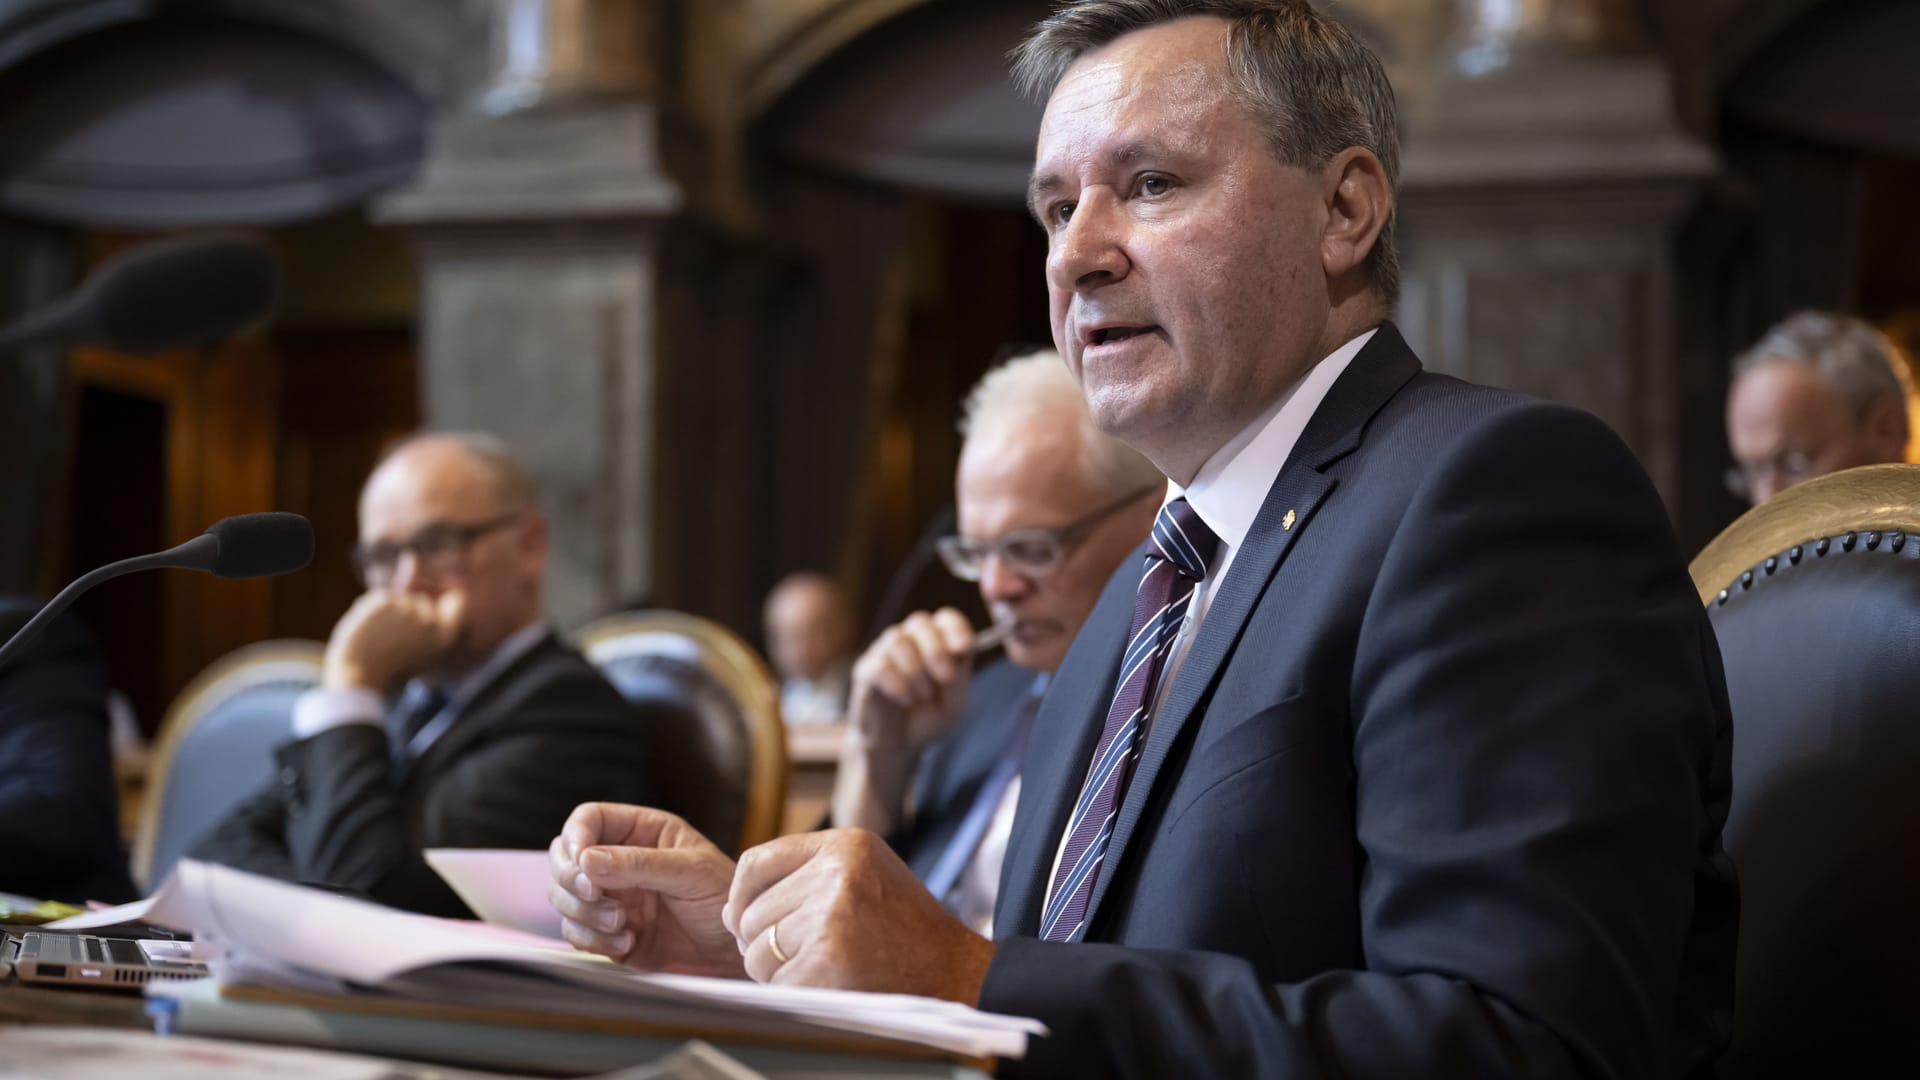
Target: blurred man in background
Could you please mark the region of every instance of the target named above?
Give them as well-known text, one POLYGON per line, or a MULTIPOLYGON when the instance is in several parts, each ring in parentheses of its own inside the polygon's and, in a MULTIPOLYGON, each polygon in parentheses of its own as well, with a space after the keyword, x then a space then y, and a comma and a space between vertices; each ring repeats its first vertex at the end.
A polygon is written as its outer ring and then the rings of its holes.
POLYGON ((974 628, 957 609, 916 613, 882 633, 855 665, 850 729, 835 783, 833 825, 864 828, 885 835, 922 881, 960 920, 989 936, 1001 865, 1020 788, 1018 769, 1043 690, 1114 570, 1148 532, 1166 481, 1145 458, 1095 427, 1076 384, 1056 353, 1047 349, 1012 359, 985 376, 969 398, 960 428, 965 437, 955 484, 960 535, 943 539, 938 552, 952 574, 977 584, 997 630, 1005 633, 1006 658, 973 672, 974 628))
POLYGON ((665 699, 632 706, 577 652, 559 641, 541 619, 541 581, 550 541, 528 474, 499 439, 483 434, 428 434, 404 442, 377 467, 362 492, 356 563, 367 590, 342 617, 328 641, 322 685, 299 699, 293 720, 294 740, 278 749, 279 776, 196 845, 194 856, 281 878, 347 888, 391 905, 435 914, 466 915, 467 909, 422 859, 427 847, 539 848, 581 800, 662 798, 656 774, 673 766, 649 752, 663 732, 691 723, 682 704, 665 699))
POLYGON ((802 571, 788 575, 769 593, 764 610, 764 626, 770 657, 782 681, 781 709, 784 720, 793 723, 834 722, 840 720, 846 708, 856 631, 852 610, 840 588, 823 574, 802 571))
POLYGON ((1802 480, 1857 466, 1904 461, 1909 432, 1904 390, 1895 372, 1900 358, 1890 340, 1866 322, 1843 315, 1808 310, 1779 323, 1736 360, 1728 396, 1726 422, 1731 452, 1736 464, 1728 478, 1730 488, 1756 506, 1802 480))

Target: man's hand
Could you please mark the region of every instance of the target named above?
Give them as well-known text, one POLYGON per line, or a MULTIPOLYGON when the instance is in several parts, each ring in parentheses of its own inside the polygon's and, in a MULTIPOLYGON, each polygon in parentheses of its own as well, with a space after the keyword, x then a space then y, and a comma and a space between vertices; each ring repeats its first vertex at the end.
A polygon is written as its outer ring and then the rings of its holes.
POLYGON ((832 801, 832 824, 887 833, 897 827, 904 810, 905 791, 925 745, 953 728, 964 712, 968 682, 972 674, 971 649, 973 630, 964 615, 949 607, 932 613, 918 612, 883 632, 854 664, 849 716, 849 734, 844 743, 832 801))
POLYGON ((963 712, 971 666, 972 626, 958 610, 948 607, 933 613, 917 612, 881 633, 854 665, 849 720, 854 734, 874 743, 898 742, 908 754, 917 754, 929 742, 951 729, 963 712))
POLYGON ((332 689, 363 688, 385 694, 395 683, 427 671, 457 646, 463 626, 464 594, 456 588, 434 597, 374 588, 360 596, 337 623, 328 641, 323 672, 323 685, 332 689))
POLYGON ((879 836, 864 830, 844 829, 787 836, 744 853, 724 912, 725 923, 739 941, 748 974, 760 981, 938 997, 975 1005, 996 947, 950 916, 879 836))
POLYGON ((644 970, 737 977, 744 975, 741 953, 720 918, 735 871, 735 863, 682 819, 663 810, 613 803, 589 803, 577 807, 550 846, 550 903, 563 916, 562 937, 579 950, 596 953, 644 970))

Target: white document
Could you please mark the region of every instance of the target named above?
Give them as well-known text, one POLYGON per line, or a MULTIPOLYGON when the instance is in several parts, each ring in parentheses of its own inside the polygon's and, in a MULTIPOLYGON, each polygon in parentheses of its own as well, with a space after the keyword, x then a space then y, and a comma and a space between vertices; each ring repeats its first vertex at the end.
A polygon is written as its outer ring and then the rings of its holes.
POLYGON ((67 930, 94 929, 144 920, 154 903, 153 897, 142 900, 66 917, 46 924, 46 929, 67 930))
POLYGON ((548 889, 551 879, 547 850, 520 850, 429 848, 424 851, 425 860, 482 922, 513 928, 560 941, 560 917, 549 901, 548 889))
POLYGON ((903 1040, 962 1055, 1022 1057, 1028 1036, 1046 1034, 1038 1020, 1002 1016, 930 998, 765 985, 747 981, 636 972, 545 938, 504 927, 417 915, 196 860, 181 860, 154 899, 146 920, 170 928, 190 930, 222 951, 212 964, 221 978, 311 988, 330 981, 465 1004, 621 1016, 755 1031, 824 1029, 903 1040), (510 966, 510 970, 451 967, 478 963, 510 966))

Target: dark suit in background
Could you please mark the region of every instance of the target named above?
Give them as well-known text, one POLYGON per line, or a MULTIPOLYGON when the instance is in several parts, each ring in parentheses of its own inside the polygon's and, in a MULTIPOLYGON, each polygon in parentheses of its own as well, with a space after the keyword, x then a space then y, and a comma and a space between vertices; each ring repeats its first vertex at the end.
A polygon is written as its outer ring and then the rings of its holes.
MULTIPOLYGON (((46 899, 121 902, 136 896, 120 839, 117 790, 112 769, 107 701, 111 679, 99 646, 72 616, 63 616, 49 625, 40 641, 0 671, 0 890, 46 899)), ((38 610, 38 600, 0 597, 0 641, 6 640, 38 610)))
POLYGON ((1041 1018, 1052 1030, 1003 1076, 1647 1077, 1705 1075, 1728 1033, 1737 902, 1719 836, 1729 797, 1729 717, 1717 649, 1657 496, 1624 445, 1592 416, 1422 372, 1395 330, 1385 325, 1331 389, 1272 486, 1148 732, 1090 903, 1085 943, 1050 944, 1035 937, 1055 853, 1108 706, 1140 574, 1136 557, 1116 576, 1057 674, 1036 724, 996 919, 999 948, 979 1002, 982 1009, 1041 1018))
POLYGON ((280 776, 194 847, 192 856, 287 880, 322 883, 355 890, 392 906, 439 915, 469 917, 469 910, 425 862, 421 851, 434 847, 543 849, 577 804, 601 800, 649 803, 660 798, 654 772, 675 767, 656 751, 657 731, 693 723, 688 702, 666 698, 630 704, 579 654, 548 635, 474 694, 450 725, 417 759, 397 768, 385 726, 351 723, 285 744, 277 751, 280 776))
POLYGON ((977 671, 968 684, 966 710, 955 729, 927 746, 916 769, 910 818, 888 838, 890 845, 924 882, 951 843, 1004 750, 1016 736, 1023 706, 1035 683, 1036 673, 1003 659, 977 671))

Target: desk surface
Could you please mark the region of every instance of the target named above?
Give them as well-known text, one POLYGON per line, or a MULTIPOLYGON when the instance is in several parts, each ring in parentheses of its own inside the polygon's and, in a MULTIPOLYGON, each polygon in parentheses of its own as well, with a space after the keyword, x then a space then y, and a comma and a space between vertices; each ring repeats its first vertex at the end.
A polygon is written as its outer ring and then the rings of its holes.
POLYGON ((847 730, 845 722, 793 724, 787 726, 787 744, 790 767, 788 790, 782 826, 782 833, 804 832, 815 828, 827 817, 841 749, 847 730))
POLYGON ((841 748, 849 725, 843 721, 831 723, 813 723, 791 724, 786 727, 789 760, 796 766, 837 765, 841 748))

